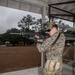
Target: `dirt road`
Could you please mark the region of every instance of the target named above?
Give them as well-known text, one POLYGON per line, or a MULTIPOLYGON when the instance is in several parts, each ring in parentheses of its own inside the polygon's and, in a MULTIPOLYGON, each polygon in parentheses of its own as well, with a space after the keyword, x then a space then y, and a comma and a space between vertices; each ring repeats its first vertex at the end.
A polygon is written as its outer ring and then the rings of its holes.
POLYGON ((13 47, 9 47, 3 46, 5 47, 0 46, 0 72, 4 72, 17 70, 29 68, 40 66, 40 62, 41 58, 40 60, 40 54, 37 49, 36 46, 21 46, 13 47))

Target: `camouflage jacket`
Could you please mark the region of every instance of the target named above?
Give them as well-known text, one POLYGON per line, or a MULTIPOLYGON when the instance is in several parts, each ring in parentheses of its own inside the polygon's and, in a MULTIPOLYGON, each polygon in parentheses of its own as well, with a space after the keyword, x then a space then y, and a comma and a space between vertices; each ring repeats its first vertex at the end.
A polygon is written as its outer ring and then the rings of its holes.
POLYGON ((41 44, 37 44, 37 49, 38 47, 39 52, 46 51, 46 58, 49 59, 58 58, 62 58, 63 51, 64 49, 65 41, 65 37, 63 33, 61 33, 59 38, 53 46, 52 45, 52 44, 55 40, 57 37, 59 33, 60 32, 56 32, 54 35, 49 38, 48 38, 41 44))

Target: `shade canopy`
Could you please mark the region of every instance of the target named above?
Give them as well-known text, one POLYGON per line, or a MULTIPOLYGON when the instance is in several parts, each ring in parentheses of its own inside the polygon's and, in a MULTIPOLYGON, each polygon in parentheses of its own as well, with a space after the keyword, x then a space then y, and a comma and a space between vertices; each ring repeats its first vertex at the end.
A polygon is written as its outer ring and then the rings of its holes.
POLYGON ((45 7, 46 8, 45 12, 46 10, 46 15, 49 15, 49 17, 55 17, 67 20, 75 22, 75 0, 0 0, 0 6, 3 6, 13 8, 22 10, 31 12, 35 13, 42 14, 42 8, 45 7), (49 9, 50 6, 50 11, 49 9))

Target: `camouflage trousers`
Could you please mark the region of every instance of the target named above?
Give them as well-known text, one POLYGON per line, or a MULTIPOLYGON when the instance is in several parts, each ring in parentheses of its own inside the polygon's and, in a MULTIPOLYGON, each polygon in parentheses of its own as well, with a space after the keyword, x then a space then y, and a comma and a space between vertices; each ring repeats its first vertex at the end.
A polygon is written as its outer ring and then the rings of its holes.
POLYGON ((60 69, 56 72, 55 73, 53 72, 48 73, 44 68, 43 70, 43 75, 62 75, 62 69, 60 69))
MULTIPOLYGON (((53 61, 52 62, 50 62, 50 65, 48 64, 48 61, 47 64, 46 63, 44 69, 43 69, 43 75, 62 75, 62 64, 60 63, 60 66, 57 64, 57 69, 55 68, 55 65, 53 65, 53 61), (59 66, 59 69, 58 66, 59 66), (47 69, 47 68, 49 68, 47 69), (47 64, 48 64, 48 65, 47 64), (53 65, 53 66, 52 66, 53 65), (51 67, 51 68, 50 68, 51 67), (55 69, 56 69, 56 70, 55 69)), ((57 63, 59 63, 57 62, 57 63)))

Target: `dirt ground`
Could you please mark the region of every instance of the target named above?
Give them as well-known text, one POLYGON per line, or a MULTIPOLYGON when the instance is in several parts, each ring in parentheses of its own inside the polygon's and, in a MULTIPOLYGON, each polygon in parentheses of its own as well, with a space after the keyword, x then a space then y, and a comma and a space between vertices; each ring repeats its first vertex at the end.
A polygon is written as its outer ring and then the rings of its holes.
MULTIPOLYGON (((0 73, 5 72, 19 70, 30 68, 40 66, 41 60, 41 55, 38 51, 36 47, 37 46, 16 46, 12 47, 4 46, 0 46, 0 73)), ((73 48, 75 47, 71 47, 69 51, 69 53, 68 51, 66 56, 65 54, 64 58, 70 59, 73 59, 73 52, 74 54, 73 48), (68 56, 69 54, 70 58, 68 58, 67 54, 68 56)), ((68 47, 70 46, 66 46, 64 52, 67 51, 68 47)))
POLYGON ((37 49, 36 46, 22 46, 12 47, 0 46, 0 73, 3 72, 13 71, 23 69, 35 67, 40 66, 40 62, 41 58, 40 60, 40 54, 37 49))

